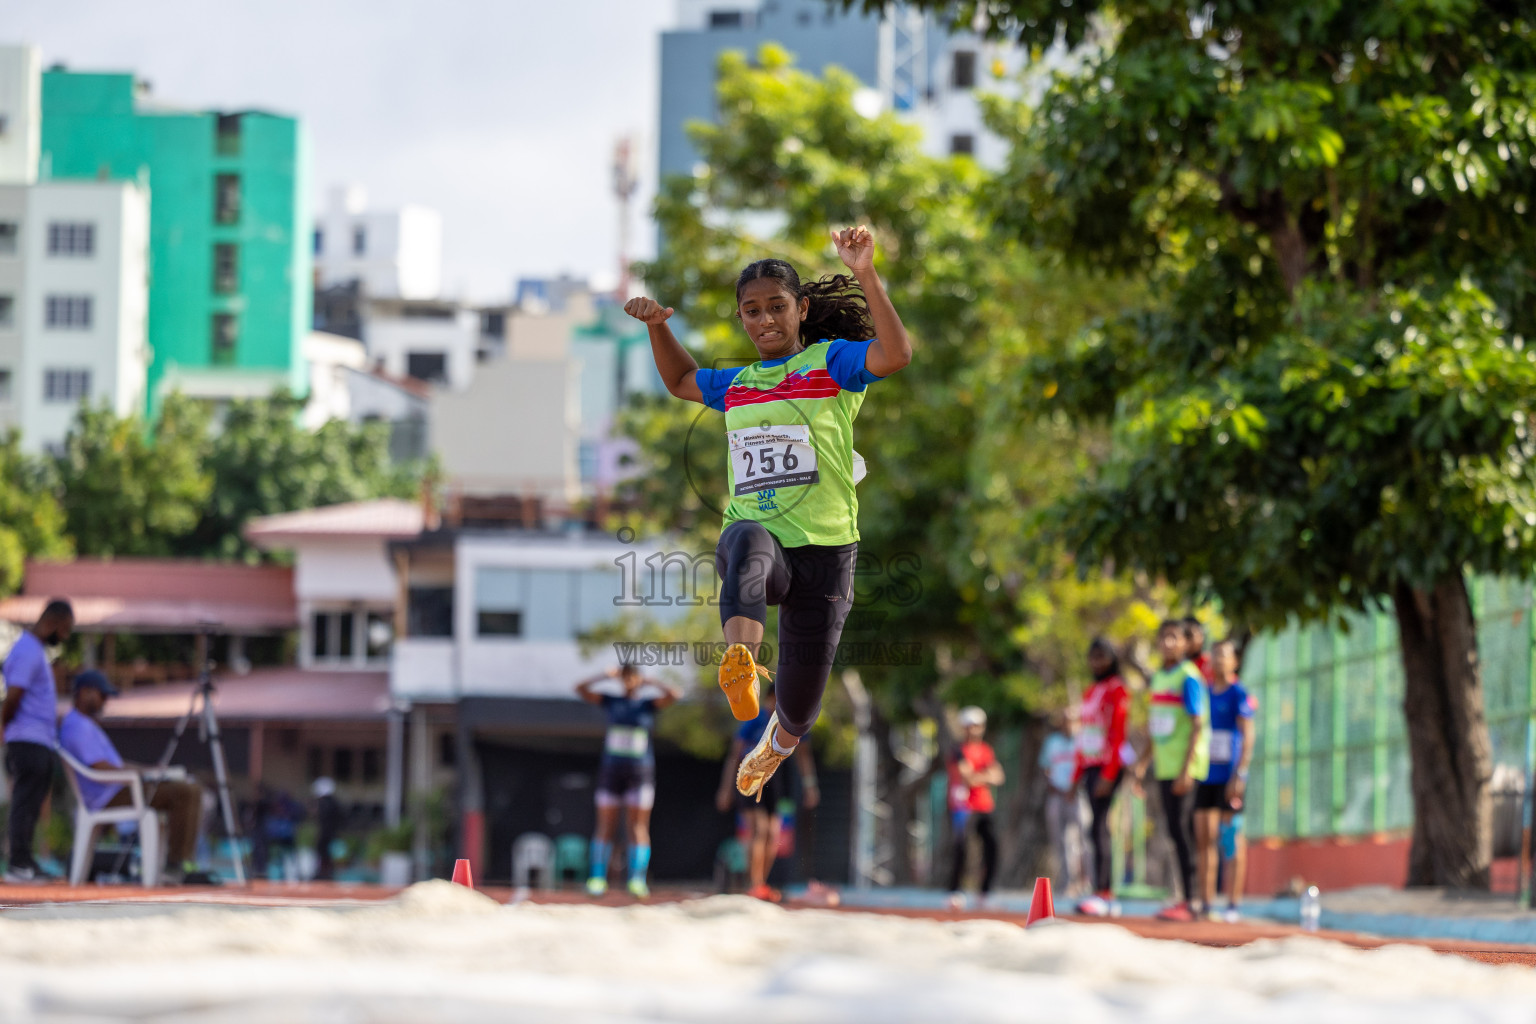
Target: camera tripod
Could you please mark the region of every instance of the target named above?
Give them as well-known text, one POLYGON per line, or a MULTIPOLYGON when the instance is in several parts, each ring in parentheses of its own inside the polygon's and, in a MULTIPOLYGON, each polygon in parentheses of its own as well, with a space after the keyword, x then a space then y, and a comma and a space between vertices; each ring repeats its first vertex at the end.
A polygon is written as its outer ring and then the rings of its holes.
POLYGON ((212 678, 212 661, 210 655, 211 630, 206 625, 198 635, 199 677, 188 708, 178 721, 168 744, 158 763, 161 768, 168 767, 189 724, 195 716, 199 718, 199 737, 210 749, 215 775, 218 799, 227 836, 230 842, 236 882, 243 885, 246 880, 242 849, 230 792, 225 755, 217 716, 211 699, 215 689, 212 678))

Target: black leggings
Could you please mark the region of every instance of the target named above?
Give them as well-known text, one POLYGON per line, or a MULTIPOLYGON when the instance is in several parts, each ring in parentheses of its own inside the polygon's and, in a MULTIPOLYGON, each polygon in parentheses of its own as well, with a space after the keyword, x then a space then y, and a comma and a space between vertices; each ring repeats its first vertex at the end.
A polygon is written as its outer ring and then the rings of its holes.
POLYGON ((1106 893, 1113 889, 1113 854, 1110 827, 1110 809, 1123 772, 1116 775, 1108 795, 1100 797, 1095 794, 1102 772, 1102 767, 1091 766, 1084 769, 1083 785, 1089 799, 1091 814, 1090 840, 1092 847, 1092 885, 1095 893, 1106 893))
POLYGON ((788 735, 805 736, 815 722, 846 618, 852 605, 853 571, 857 545, 784 547, 760 522, 737 520, 723 531, 716 549, 716 567, 721 585, 721 622, 740 615, 766 624, 768 604, 779 606, 778 658, 775 688, 779 725, 788 735))
POLYGON ((1174 780, 1159 780, 1160 795, 1168 830, 1174 844, 1183 887, 1183 897, 1186 902, 1196 899, 1194 886, 1195 876, 1193 822, 1196 787, 1192 786, 1182 797, 1173 793, 1174 780))
POLYGON ((998 846, 991 813, 979 812, 966 812, 963 816, 957 812, 951 816, 954 823, 951 873, 949 892, 959 892, 967 858, 969 826, 973 824, 982 848, 982 861, 979 891, 983 894, 990 892, 997 860, 998 846))

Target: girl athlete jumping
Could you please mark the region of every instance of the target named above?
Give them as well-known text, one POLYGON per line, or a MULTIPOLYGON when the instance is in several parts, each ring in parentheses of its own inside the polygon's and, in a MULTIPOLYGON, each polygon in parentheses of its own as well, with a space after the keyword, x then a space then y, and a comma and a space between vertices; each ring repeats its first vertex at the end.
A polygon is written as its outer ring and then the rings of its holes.
POLYGON ((804 283, 790 264, 773 258, 754 262, 742 270, 736 285, 737 316, 761 358, 740 368, 701 369, 665 323, 674 310, 642 296, 629 300, 625 312, 647 324, 655 364, 670 394, 726 413, 730 496, 716 554, 726 651, 717 675, 736 719, 750 721, 759 713, 756 655, 765 631, 767 605, 780 606, 777 708, 757 745, 743 758, 737 772, 737 789, 760 800, 762 787, 814 724, 852 599, 858 509, 852 431, 867 386, 909 365, 911 341, 873 266, 874 244, 871 232, 862 226, 832 232, 839 257, 851 272, 804 283))

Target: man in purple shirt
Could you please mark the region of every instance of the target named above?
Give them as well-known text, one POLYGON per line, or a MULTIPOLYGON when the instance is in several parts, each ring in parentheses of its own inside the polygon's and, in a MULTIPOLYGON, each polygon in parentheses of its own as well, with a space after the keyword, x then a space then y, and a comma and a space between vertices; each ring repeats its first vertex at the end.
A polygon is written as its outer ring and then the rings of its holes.
MULTIPOLYGON (((169 884, 180 884, 196 866, 192 859, 201 824, 202 789, 195 781, 165 776, 180 769, 162 769, 136 765, 127 765, 98 721, 108 698, 119 693, 102 672, 86 669, 74 678, 74 706, 65 716, 58 729, 59 744, 74 760, 96 769, 132 768, 144 775, 146 801, 152 808, 167 814, 166 855, 168 866, 162 878, 169 884)), ((91 810, 132 803, 132 791, 122 783, 102 783, 79 777, 78 782, 81 798, 91 810)))
POLYGON ((32 883, 51 879, 35 863, 32 853, 33 839, 39 815, 52 784, 55 766, 54 746, 57 734, 57 691, 46 648, 63 644, 73 632, 74 618, 72 607, 66 600, 50 600, 36 624, 20 635, 0 669, 6 685, 5 699, 0 708, 0 718, 5 746, 5 768, 12 782, 9 824, 9 863, 3 879, 9 883, 32 883))

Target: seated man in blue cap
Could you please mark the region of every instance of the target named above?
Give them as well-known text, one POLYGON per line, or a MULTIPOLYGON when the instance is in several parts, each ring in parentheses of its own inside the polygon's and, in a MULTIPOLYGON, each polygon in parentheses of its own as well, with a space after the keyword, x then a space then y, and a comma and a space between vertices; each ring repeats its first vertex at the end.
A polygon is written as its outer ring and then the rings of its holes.
MULTIPOLYGON (((125 767, 123 759, 97 720, 109 698, 118 694, 106 676, 97 670, 86 670, 76 675, 73 682, 74 706, 59 725, 60 744, 76 761, 96 769, 119 769, 125 767)), ((179 884, 196 868, 192 859, 201 825, 202 791, 198 783, 171 779, 145 779, 146 802, 169 817, 166 840, 167 870, 161 877, 170 884, 179 884)), ((82 776, 78 780, 81 797, 92 811, 132 803, 132 792, 125 784, 96 782, 82 776)), ((129 765, 157 774, 165 770, 129 765)))

